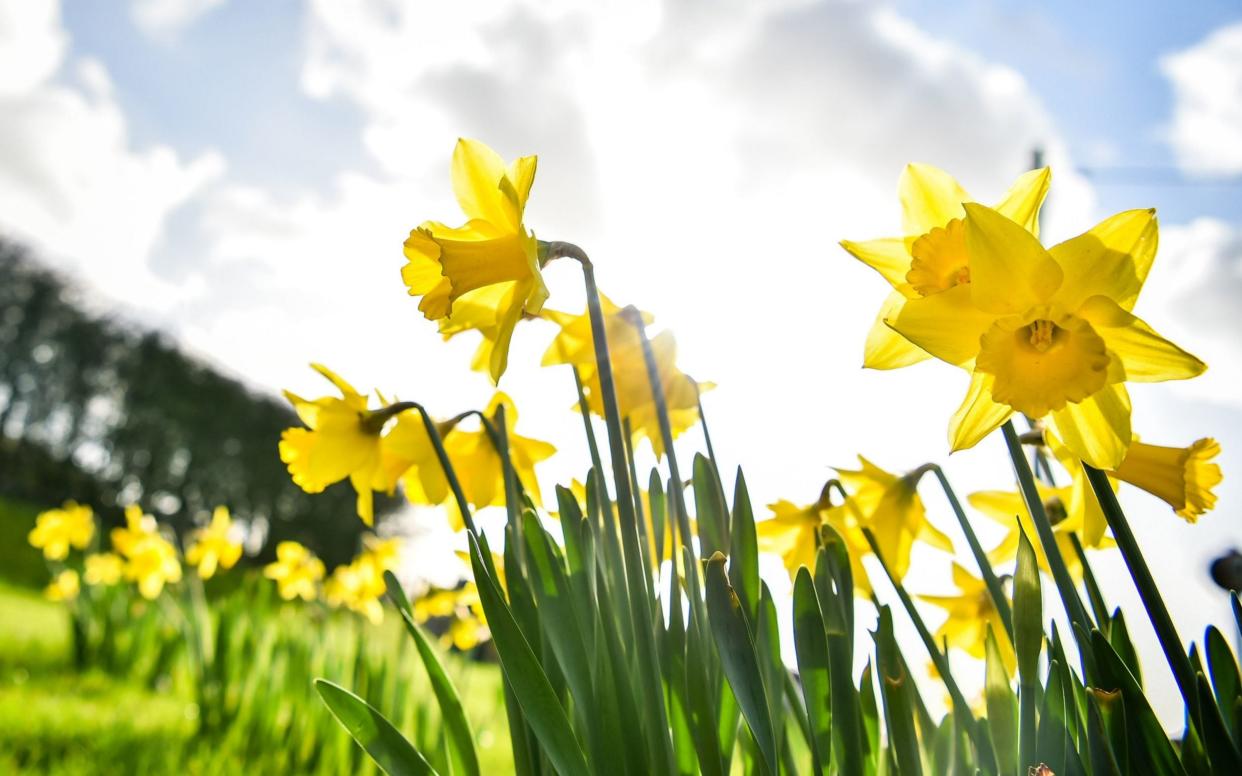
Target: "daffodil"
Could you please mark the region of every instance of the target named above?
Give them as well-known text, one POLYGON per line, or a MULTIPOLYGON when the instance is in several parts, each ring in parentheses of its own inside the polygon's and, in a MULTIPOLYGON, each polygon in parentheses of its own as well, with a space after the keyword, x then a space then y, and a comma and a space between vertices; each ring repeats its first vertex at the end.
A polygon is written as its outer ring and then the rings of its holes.
POLYGON ((1205 370, 1202 362, 1164 338, 1131 312, 1155 255, 1157 227, 1153 210, 1127 211, 1111 217, 1085 233, 1046 250, 1027 229, 997 211, 977 204, 965 203, 965 243, 969 256, 970 280, 934 294, 905 301, 884 320, 901 335, 938 358, 969 371, 971 379, 967 397, 950 422, 950 441, 954 450, 971 447, 1017 412, 1036 418, 1050 417, 1058 437, 1083 461, 1103 470, 1119 467, 1131 442, 1130 403, 1125 381, 1147 382, 1191 378, 1205 370))
POLYGON ((71 547, 83 550, 88 547, 94 535, 95 527, 93 512, 89 506, 79 505, 73 501, 67 501, 61 508, 44 511, 37 516, 35 527, 29 532, 28 541, 34 547, 43 551, 44 557, 50 560, 64 560, 68 555, 71 547))
POLYGON ((80 581, 78 572, 72 569, 65 569, 58 573, 44 591, 45 597, 53 601, 72 601, 78 597, 80 590, 80 581))
MULTIPOLYGON (((894 288, 878 314, 866 341, 863 366, 878 369, 894 369, 922 361, 929 356, 927 352, 892 330, 886 322, 897 317, 906 301, 934 295, 971 282, 971 267, 965 239, 965 211, 962 203, 973 201, 958 182, 946 172, 925 164, 909 164, 903 172, 898 186, 905 236, 858 242, 844 241, 840 244, 854 256, 877 271, 894 288)), ((995 207, 997 211, 1016 222, 1033 235, 1038 236, 1039 210, 1048 191, 1050 172, 1045 168, 1021 175, 995 207)))
POLYGON ((185 557, 188 564, 197 568, 197 573, 202 580, 210 579, 218 569, 227 570, 233 567, 241 557, 243 545, 233 537, 232 522, 227 507, 219 506, 214 510, 211 522, 207 527, 196 531, 185 557))
POLYGON ((390 491, 395 487, 395 479, 401 472, 382 465, 381 435, 395 408, 369 410, 367 396, 359 393, 346 381, 322 365, 312 363, 313 368, 331 382, 342 393, 341 397, 325 397, 310 401, 288 391, 283 392, 307 427, 287 428, 282 434, 279 446, 281 460, 286 464, 294 482, 307 493, 320 493, 328 486, 348 477, 357 495, 356 512, 369 527, 374 521, 373 490, 390 491))
POLYGON ((113 529, 111 536, 113 546, 125 560, 123 573, 126 579, 137 584, 140 594, 149 600, 157 599, 167 583, 175 583, 181 581, 182 571, 176 548, 160 534, 158 526, 153 517, 144 514, 139 506, 131 504, 125 508, 126 527, 113 529))
POLYGON ((830 526, 839 534, 845 543, 850 563, 855 595, 865 598, 870 596, 872 588, 861 559, 871 551, 863 534, 853 504, 829 505, 822 501, 806 506, 799 506, 787 500, 781 500, 769 505, 770 517, 755 524, 760 551, 780 555, 792 580, 802 566, 814 571, 824 525, 830 526))
POLYGON ((264 568, 264 576, 276 582, 279 594, 284 600, 292 600, 298 598, 308 601, 315 600, 317 593, 317 584, 324 576, 325 570, 323 562, 304 546, 294 541, 284 541, 279 543, 276 549, 277 560, 264 568))
MULTIPOLYGON (((1076 533, 1084 547, 1099 549, 1115 547, 1114 541, 1100 530, 1096 535, 1093 524, 1098 507, 1093 494, 1085 492, 1073 485, 1053 487, 1037 482, 1037 489, 1052 528, 1058 548, 1068 570, 1075 579, 1082 579, 1081 563, 1073 545, 1071 535, 1076 533)), ((1032 545, 1039 567, 1047 573, 1051 573, 1046 554, 1038 536, 1024 498, 1019 492, 983 491, 968 495, 970 505, 1008 530, 1005 536, 988 554, 989 561, 996 566, 1013 562, 1017 555, 1021 533, 1025 533, 1032 545)))
POLYGON ((470 328, 484 333, 488 370, 494 382, 505 372, 513 329, 523 314, 537 315, 549 295, 541 274, 537 238, 523 225, 524 210, 536 171, 537 157, 522 157, 507 165, 497 153, 479 141, 460 139, 453 153, 452 182, 456 199, 469 221, 457 228, 427 220, 412 231, 403 246, 407 261, 401 276, 411 295, 422 297, 419 308, 428 320, 442 320, 441 330, 447 337, 470 328))
MULTIPOLYGON (((654 320, 648 312, 628 313, 601 294, 601 303, 619 414, 629 421, 636 441, 646 436, 658 457, 664 456, 664 442, 641 341, 633 315, 646 326, 654 320)), ((589 314, 574 315, 555 311, 545 311, 544 316, 561 326, 561 330, 543 357, 543 366, 571 364, 578 369, 589 410, 598 416, 605 416, 589 314)), ((676 366, 676 342, 671 332, 663 331, 650 341, 674 439, 698 421, 698 392, 711 388, 710 384, 698 384, 676 366)))
MULTIPOLYGON (((476 509, 505 504, 504 476, 500 458, 485 428, 469 431, 459 428, 453 430, 445 439, 444 445, 468 502, 476 509)), ((541 503, 539 487, 534 468, 536 464, 548 458, 555 452, 555 448, 548 443, 521 436, 516 433, 517 411, 511 399, 502 392, 496 392, 484 413, 494 422, 500 405, 505 407, 505 419, 510 455, 514 470, 522 486, 536 504, 541 503)), ((460 523, 454 527, 460 529, 460 523)))
POLYGON ((1002 621, 989 592, 986 583, 955 562, 952 571, 953 582, 960 592, 955 595, 918 595, 920 599, 944 609, 948 617, 935 633, 937 644, 947 641, 950 646, 961 649, 974 657, 982 659, 985 655, 987 627, 991 626, 1008 671, 1012 674, 1016 667, 1016 656, 1002 621))
POLYGON ((117 554, 110 552, 87 555, 85 561, 84 580, 88 585, 97 586, 108 586, 116 584, 121 580, 124 570, 124 560, 117 554))
POLYGON ((324 585, 324 597, 328 604, 335 607, 346 607, 362 615, 376 625, 383 621, 383 609, 380 599, 386 589, 381 572, 373 564, 356 559, 349 564, 338 566, 324 585))
MULTIPOLYGON (((390 431, 382 437, 381 466, 384 470, 383 479, 389 482, 400 481, 407 499, 413 504, 436 505, 445 501, 449 493, 448 482, 421 415, 414 411, 401 412, 390 431)), ((439 424, 439 432, 443 438, 451 428, 451 424, 439 424)))
POLYGON ((925 507, 917 490, 917 474, 899 475, 885 471, 860 455, 858 470, 837 469, 839 477, 851 495, 846 504, 854 514, 860 530, 865 527, 872 531, 885 561, 896 578, 902 580, 909 568, 912 549, 916 540, 951 553, 953 549, 951 540, 928 520, 925 507))
POLYGON ((457 588, 429 591, 413 603, 413 615, 420 624, 434 618, 452 618, 440 638, 441 645, 445 647, 452 646, 462 651, 468 651, 489 638, 491 634, 484 621, 476 614, 476 610, 481 611, 477 588, 471 581, 457 588))
POLYGON ((1202 438, 1183 448, 1150 445, 1136 440, 1131 444, 1120 466, 1110 474, 1118 479, 1145 490, 1170 504, 1176 514, 1191 523, 1197 522, 1199 517, 1214 507, 1217 498, 1212 489, 1223 480, 1220 465, 1211 462, 1220 452, 1220 444, 1211 438, 1202 438))

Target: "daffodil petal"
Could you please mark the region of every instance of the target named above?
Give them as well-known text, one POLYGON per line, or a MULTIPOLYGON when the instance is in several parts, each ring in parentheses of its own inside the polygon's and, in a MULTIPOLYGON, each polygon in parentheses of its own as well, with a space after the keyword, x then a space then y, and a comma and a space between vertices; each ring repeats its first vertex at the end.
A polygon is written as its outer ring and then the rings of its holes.
POLYGON ((896 289, 903 290, 903 295, 911 297, 916 296, 906 279, 912 260, 906 241, 901 238, 882 238, 863 242, 841 241, 841 247, 859 260, 876 271, 896 289))
POLYGON ((972 447, 1001 425, 1012 415, 1013 411, 1009 406, 994 402, 991 397, 991 389, 994 379, 992 375, 975 371, 972 375, 967 394, 961 405, 951 418, 949 428, 949 441, 953 452, 972 447))
POLYGON ((1089 321, 1104 340, 1107 346, 1120 360, 1124 368, 1124 379, 1133 382, 1155 382, 1193 378, 1206 370, 1206 364, 1157 333, 1146 323, 1106 296, 1098 295, 1088 299, 1078 311, 1079 316, 1089 321))
POLYGON ((1088 482, 1084 471, 1074 478, 1071 492, 1069 513, 1080 514, 1082 518, 1081 534, 1084 547, 1098 547, 1103 539, 1108 527, 1106 519, 1092 488, 1088 482))
POLYGON ((1131 403, 1123 383, 1107 386, 1082 402, 1068 404, 1062 409, 1052 413, 1057 435, 1070 450, 1085 462, 1097 468, 1111 470, 1120 465, 1131 442, 1131 403))
POLYGON ((962 366, 975 358, 980 348, 980 337, 992 324, 994 317, 972 305, 971 284, 962 284, 943 292, 916 299, 906 300, 895 317, 886 319, 886 323, 911 342, 934 356, 951 364, 962 366))
POLYGON ((505 306, 500 309, 489 360, 489 371, 493 384, 497 384, 507 367, 508 352, 516 325, 521 318, 523 310, 523 300, 528 282, 519 282, 514 285, 512 298, 506 300, 505 306))
POLYGON ((1039 233, 1039 211, 1050 187, 1051 173, 1050 168, 1045 167, 1025 173, 1016 180, 995 208, 997 212, 1021 226, 1038 239, 1039 233))
POLYGON ((518 229, 520 217, 514 202, 502 192, 500 185, 507 172, 503 159, 492 149, 479 141, 464 138, 459 140, 453 154, 451 173, 453 190, 461 208, 469 218, 485 220, 514 232, 518 229))
POLYGON ((1158 223, 1153 209, 1127 211, 1111 216, 1084 233, 1052 247, 1048 250, 1063 270, 1065 279, 1053 301, 1065 309, 1074 310, 1093 295, 1105 295, 1127 310, 1133 308, 1155 257, 1158 243, 1158 223))
POLYGON ((1051 298, 1062 283, 1062 272, 1059 265, 1030 232, 994 210, 975 203, 966 203, 966 243, 970 258, 971 298, 976 307, 995 314, 1018 314, 1051 298))
POLYGON ((1009 527, 1013 525, 1014 521, 1025 508, 1024 503, 1020 494, 1012 491, 980 491, 968 495, 967 499, 969 504, 987 517, 1002 525, 1009 527))
POLYGON ((951 219, 963 217, 962 204, 970 198, 957 181, 945 171, 926 164, 912 163, 905 168, 899 181, 898 190, 903 213, 903 229, 907 235, 921 235, 936 227, 944 227, 951 219))
POLYGON ((522 215, 535 177, 537 165, 537 157, 535 155, 516 158, 509 166, 507 173, 517 197, 517 205, 519 220, 522 215))
POLYGON ((880 370, 888 370, 904 367, 928 359, 931 355, 915 345, 892 329, 884 320, 896 316, 906 298, 900 293, 894 290, 889 296, 880 310, 867 337, 864 348, 863 367, 880 370))

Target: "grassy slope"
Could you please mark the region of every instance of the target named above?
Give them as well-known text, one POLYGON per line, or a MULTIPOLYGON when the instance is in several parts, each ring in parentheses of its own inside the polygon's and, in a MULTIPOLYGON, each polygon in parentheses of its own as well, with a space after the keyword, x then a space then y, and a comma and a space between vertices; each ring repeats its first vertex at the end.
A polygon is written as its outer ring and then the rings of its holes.
MULTIPOLYGON (((42 559, 25 541, 38 508, 0 499, 0 773, 86 776, 122 773, 168 774, 238 772, 263 772, 264 764, 228 761, 227 754, 194 744, 195 705, 170 693, 157 693, 99 674, 77 675, 69 667, 69 619, 63 606, 43 599, 39 588, 48 578, 42 559)), ((481 763, 486 773, 503 773, 512 769, 502 711, 498 707, 500 676, 495 665, 472 666, 470 684, 462 693, 470 719, 490 721, 479 729, 481 763)))

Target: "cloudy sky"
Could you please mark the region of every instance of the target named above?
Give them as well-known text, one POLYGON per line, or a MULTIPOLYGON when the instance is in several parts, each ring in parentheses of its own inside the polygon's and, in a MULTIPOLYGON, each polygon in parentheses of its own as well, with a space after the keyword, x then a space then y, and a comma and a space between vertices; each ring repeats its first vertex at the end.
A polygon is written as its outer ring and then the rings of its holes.
MULTIPOLYGON (((1170 12, 1154 3, 1049 3, 1036 10, 1005 0, 943 3, 782 2, 482 2, 143 0, 110 3, 4 0, 0 2, 0 231, 29 243, 84 286, 98 308, 171 331, 189 349, 262 387, 316 394, 320 385, 305 363, 323 360, 360 386, 421 400, 444 415, 486 403, 492 389, 485 375, 466 373, 474 341, 442 343, 400 285, 401 240, 422 219, 457 220, 447 165, 457 136, 482 138, 506 156, 537 153, 541 160, 527 221, 541 238, 577 241, 593 255, 606 293, 649 310, 677 335, 684 369, 720 386, 705 399, 718 451, 727 464, 743 463, 756 500, 812 501, 833 465, 848 466, 860 451, 892 470, 942 460, 962 490, 1009 486, 1011 474, 998 438, 947 459, 945 427, 966 386, 963 375, 936 362, 889 374, 860 370, 862 339, 885 292, 884 282, 838 249, 837 241, 899 234, 895 184, 904 163, 920 160, 949 169, 981 202, 995 199, 1041 147, 1055 172, 1044 232, 1049 243, 1073 235, 1116 210, 1155 206, 1161 215, 1161 253, 1137 312, 1212 367, 1195 383, 1135 387, 1135 426, 1148 441, 1183 444, 1210 433, 1223 442, 1226 477, 1217 511, 1192 528, 1144 493, 1122 495, 1185 637, 1198 636, 1208 622, 1227 624, 1225 600, 1203 572, 1209 559, 1241 541, 1242 339, 1242 12, 1230 2, 1197 2, 1170 12)), ((567 373, 534 367, 554 331, 537 322, 519 328, 504 387, 523 409, 519 429, 561 448, 546 470, 549 483, 582 474, 584 456, 567 373)), ((548 271, 552 308, 581 310, 580 278, 569 264, 548 271)), ((1137 606, 1118 559, 1100 556, 1107 594, 1117 604, 1137 606)), ((924 589, 945 588, 947 558, 929 551, 917 574, 924 589)), ((956 536, 942 500, 928 494, 933 519, 956 536)), ((1163 670, 1147 671, 1159 693, 1172 692, 1163 670)), ((1132 627, 1156 661, 1149 631, 1132 627)))

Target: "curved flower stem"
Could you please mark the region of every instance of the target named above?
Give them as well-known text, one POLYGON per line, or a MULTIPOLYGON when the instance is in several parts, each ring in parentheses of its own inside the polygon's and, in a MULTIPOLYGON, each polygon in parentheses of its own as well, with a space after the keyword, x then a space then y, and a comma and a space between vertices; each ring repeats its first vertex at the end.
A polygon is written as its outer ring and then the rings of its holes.
MULTIPOLYGON (((1053 530, 1037 488, 1031 468, 1023 453, 1018 436, 1010 419, 1003 426, 1003 433, 1013 464, 1019 487, 1041 543, 1064 607, 1077 637, 1089 634, 1093 625, 1078 595, 1075 586, 1056 541, 1053 530)), ((1081 656, 1084 662, 1089 662, 1089 645, 1082 645, 1081 656)))
POLYGON ((596 475, 594 479, 597 487, 597 495, 601 515, 607 513, 609 522, 611 522, 612 504, 604 474, 602 462, 594 429, 580 374, 576 366, 572 367, 579 402, 579 406, 582 417, 593 469, 596 475))
POLYGON ((645 567, 638 541, 637 519, 634 513, 634 496, 626 460, 623 433, 603 314, 592 263, 581 247, 566 242, 546 243, 547 260, 563 257, 576 259, 582 268, 598 376, 608 436, 613 477, 625 551, 626 575, 631 594, 632 613, 638 644, 639 670, 650 710, 654 716, 649 718, 651 736, 649 753, 653 763, 663 762, 668 773, 676 770, 669 729, 660 664, 655 642, 650 575, 645 567))
POLYGON ((961 504, 940 465, 932 463, 921 467, 935 475, 965 535, 967 542, 979 568, 982 577, 1012 644, 1014 637, 1011 606, 1009 600, 1005 595, 1001 584, 967 517, 961 504))
POLYGON ((951 673, 946 651, 942 651, 936 644, 934 638, 915 607, 912 599, 902 583, 895 577, 883 555, 876 539, 871 529, 863 526, 862 531, 873 552, 898 595, 926 648, 950 695, 954 707, 955 717, 972 722, 965 728, 980 756, 987 751, 991 751, 983 739, 978 722, 974 718, 969 705, 951 673))
POLYGON ((1104 472, 1083 462, 1084 469, 1140 596, 1187 708, 1189 718, 1202 735, 1202 730, 1193 669, 1141 551, 1104 472))
MULTIPOLYGON (((677 508, 678 529, 681 534, 683 546, 687 548, 693 561, 697 559, 692 542, 682 480, 673 443, 673 435, 664 391, 656 360, 640 314, 636 309, 629 307, 625 312, 627 318, 637 331, 643 352, 649 386, 651 388, 662 440, 671 478, 675 485, 673 489, 677 508)), ((691 563, 692 568, 697 569, 697 563, 691 563)), ((722 504, 727 504, 722 495, 722 504)), ((689 567, 686 573, 692 573, 689 567)))
MULTIPOLYGON (((470 509, 459 480, 445 449, 439 428, 423 405, 413 402, 404 402, 419 412, 441 468, 452 491, 460 513, 467 530, 474 534, 478 535, 478 530, 474 522, 470 509)), ((455 425, 471 413, 462 413, 449 422, 455 425)))

